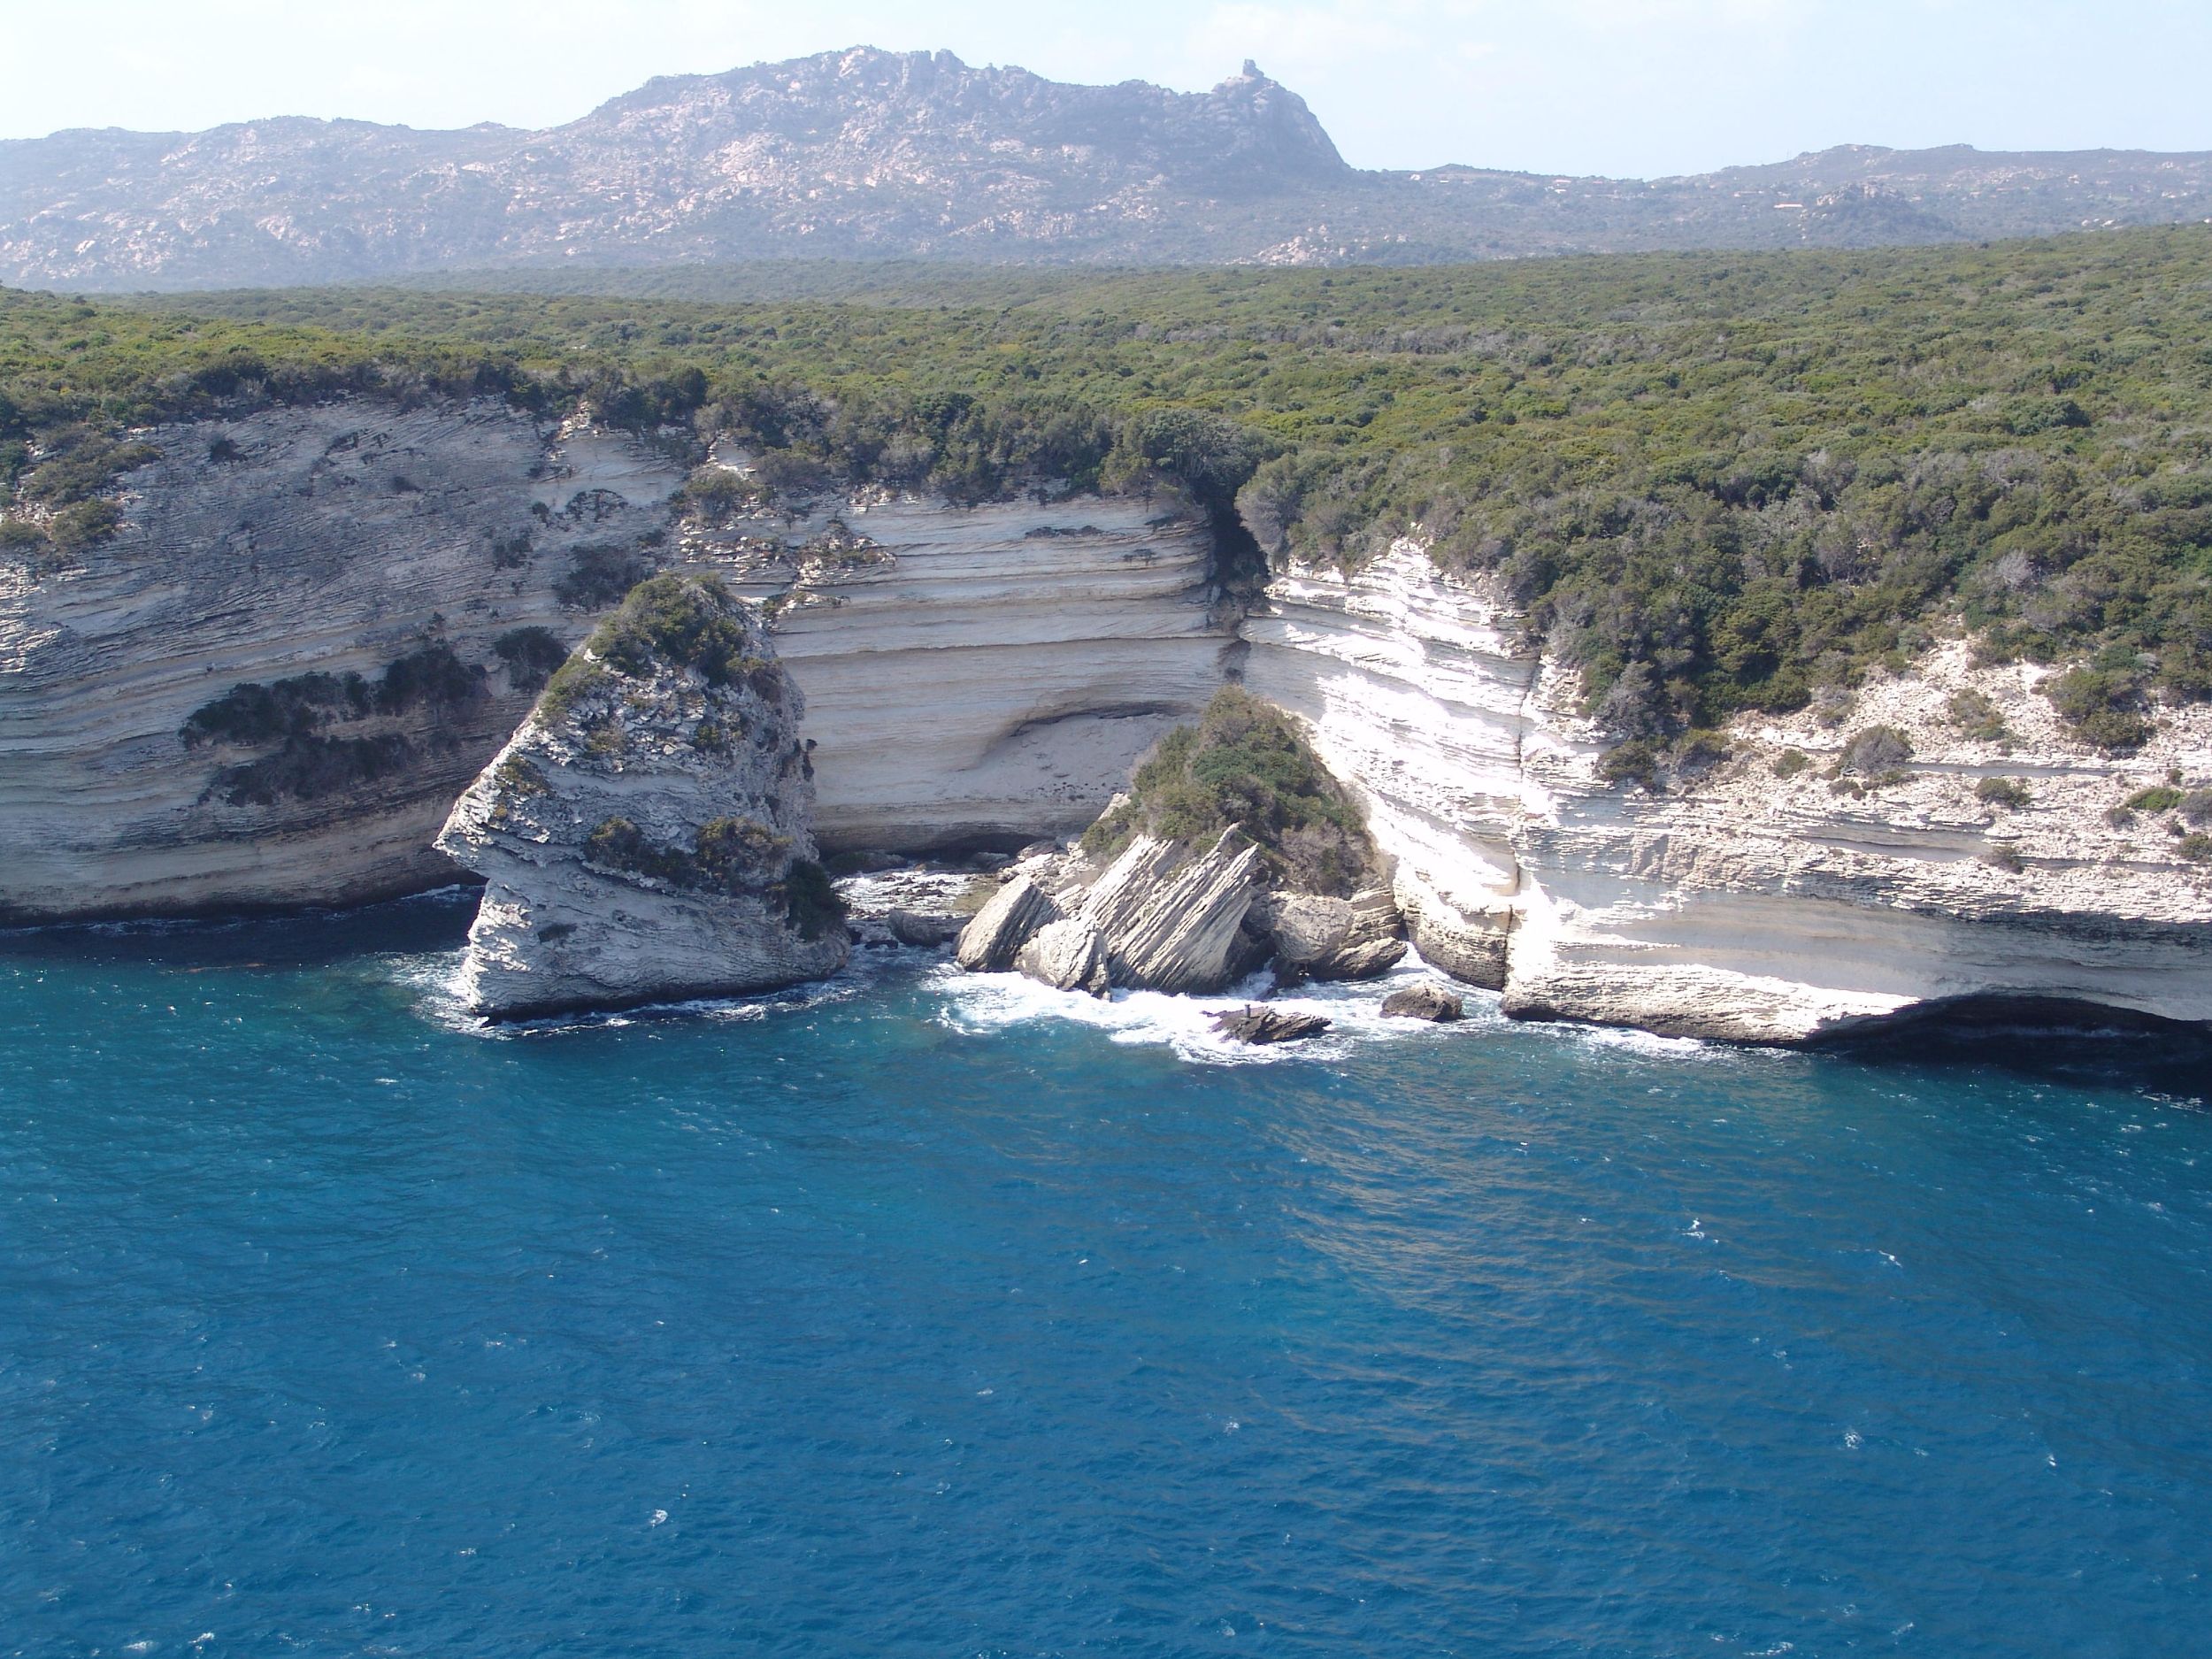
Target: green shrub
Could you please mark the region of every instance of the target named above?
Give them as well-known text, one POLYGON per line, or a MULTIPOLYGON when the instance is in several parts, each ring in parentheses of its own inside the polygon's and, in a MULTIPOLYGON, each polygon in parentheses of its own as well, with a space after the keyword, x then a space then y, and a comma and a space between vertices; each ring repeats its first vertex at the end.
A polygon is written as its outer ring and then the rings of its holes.
POLYGON ((618 603, 637 585, 653 573, 653 565, 633 547, 611 543, 589 545, 577 549, 570 572, 554 584, 554 594, 563 606, 571 610, 602 611, 618 603))
POLYGON ((586 644, 611 670, 631 678, 647 678, 662 667, 694 672, 718 689, 742 683, 765 702, 775 703, 783 694, 785 677, 775 660, 752 654, 760 641, 741 604, 716 574, 656 576, 638 585, 586 644))
POLYGON ((237 746, 257 746, 312 734, 334 720, 362 719, 374 709, 377 695, 359 673, 338 676, 317 672, 266 684, 242 681, 191 713, 179 733, 188 748, 215 741, 237 746))
POLYGON ((488 696, 484 669, 464 664, 449 645, 442 641, 426 645, 391 662, 382 672, 374 693, 377 711, 392 716, 425 707, 444 713, 472 707, 488 696))
POLYGON ((537 704, 539 715, 548 722, 565 718, 587 700, 612 689, 617 682, 608 669, 580 651, 572 655, 551 675, 537 704))
POLYGON ((844 926, 849 908, 821 864, 807 860, 794 860, 783 882, 787 921, 804 938, 814 941, 844 926))
POLYGON ((2177 810, 2183 820, 2193 827, 2201 827, 2212 822, 2212 789, 2199 788, 2189 791, 2177 803, 2177 810))
POLYGON ((2153 786, 2138 792, 2127 799, 2125 805, 2131 810, 2153 813, 2161 813, 2178 807, 2185 797, 2182 789, 2170 786, 2153 786))
POLYGON ((2022 873, 2025 868, 2024 860, 2016 849, 2008 841, 1991 844, 1985 855, 1985 861, 1993 866, 2014 874, 2022 873))
POLYGON ((2177 853, 2185 859, 2195 863, 2212 863, 2212 835, 2202 832, 2193 832, 2181 839, 2177 847, 2177 853))
POLYGON ((1883 782, 1894 781, 1890 776, 1910 759, 1915 750, 1907 734, 1889 725, 1878 725, 1859 730, 1847 741, 1839 764, 1839 772, 1863 775, 1879 774, 1883 782))
POLYGON ((2044 692, 2068 726, 2081 740, 2108 752, 2129 752, 2139 747, 2152 736, 2153 726, 2143 712, 2144 703, 2140 676, 2132 670, 2082 665, 2045 682, 2044 692))
POLYGON ((726 816, 712 819, 695 833, 694 861, 700 882, 734 891, 760 879, 763 872, 780 865, 790 851, 791 841, 755 820, 726 816))
POLYGON ((49 525, 47 534, 54 547, 65 554, 81 553, 112 535, 122 525, 121 509, 112 501, 95 498, 65 508, 56 514, 49 525))
POLYGON ((1786 749, 1772 764, 1771 772, 1776 778, 1786 780, 1798 776, 1809 769, 1812 764, 1810 758, 1803 750, 1793 747, 1786 749))
POLYGON ((1980 780, 1974 789, 1977 799, 1985 803, 2008 810, 2016 810, 2027 806, 2032 799, 2032 789, 2024 780, 1991 777, 1980 780))
POLYGON ((568 658, 569 650, 551 631, 541 626, 525 626, 504 632, 494 642, 494 651, 506 667, 510 682, 519 692, 539 691, 568 658))
POLYGON ((286 800, 309 801, 341 793, 403 771, 415 760, 415 749, 403 736, 389 734, 374 737, 338 738, 294 735, 276 754, 219 772, 211 790, 234 805, 273 805, 286 800))
POLYGON ((1968 739, 1984 741, 2001 741, 2010 734, 1995 703, 1978 689, 1967 687, 1955 694, 1949 700, 1947 712, 1952 724, 1968 739))
POLYGON ((1634 782, 1655 792, 1661 787, 1658 773, 1660 745, 1652 738, 1636 738, 1610 747, 1597 758, 1597 772, 1601 780, 1609 785, 1634 782))
POLYGON ((1167 733, 1136 769, 1126 801, 1085 832, 1082 846, 1095 857, 1110 859, 1139 833, 1202 844, 1236 824, 1256 842, 1276 878, 1306 891, 1348 895, 1373 873, 1378 861, 1356 804, 1324 767, 1290 717, 1233 685, 1218 691, 1196 724, 1167 733))

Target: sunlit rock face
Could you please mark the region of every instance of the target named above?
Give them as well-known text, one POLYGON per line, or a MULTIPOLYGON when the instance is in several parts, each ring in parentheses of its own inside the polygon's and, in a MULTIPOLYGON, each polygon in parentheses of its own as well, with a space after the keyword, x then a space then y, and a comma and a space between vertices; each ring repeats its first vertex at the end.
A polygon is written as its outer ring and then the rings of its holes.
POLYGON ((606 597, 567 603, 580 562, 648 552, 681 473, 627 438, 535 419, 494 400, 404 411, 368 400, 346 400, 149 431, 161 458, 125 476, 121 533, 58 568, 0 565, 0 917, 43 919, 361 902, 456 880, 457 872, 430 844, 454 798, 513 732, 548 669, 588 630, 606 597))
POLYGON ((0 563, 0 918, 27 921, 364 902, 462 879, 432 841, 453 802, 517 728, 545 675, 639 577, 658 567, 715 571, 772 611, 781 657, 808 703, 824 848, 949 852, 1021 843, 1089 823, 1146 748, 1217 689, 1236 645, 1202 515, 1173 494, 968 505, 876 493, 826 496, 710 534, 686 530, 670 511, 685 471, 627 435, 534 419, 493 401, 403 411, 366 399, 153 430, 161 458, 124 479, 122 533, 58 570, 0 563))
POLYGON ((1221 684, 1237 642, 1215 580, 1212 536, 1201 514, 1180 496, 1078 497, 1041 504, 1033 499, 968 507, 879 494, 819 502, 798 518, 774 515, 686 544, 687 559, 726 572, 741 591, 771 605, 779 650, 808 699, 807 734, 816 746, 818 836, 826 850, 965 851, 1077 831, 1093 820, 1148 748, 1174 725, 1194 718, 1221 684))
POLYGON ((465 997, 479 1014, 512 1018, 772 989, 831 973, 846 960, 849 936, 811 841, 812 780, 799 728, 804 703, 782 671, 758 618, 716 579, 667 575, 645 583, 558 674, 519 730, 456 804, 438 839, 441 849, 486 882, 460 977, 465 997), (656 637, 648 631, 655 618, 676 619, 656 637))
POLYGON ((1838 726, 1809 715, 1739 722, 1726 762, 1663 795, 1599 778, 1602 734, 1579 715, 1574 680, 1521 642, 1508 611, 1437 572, 1409 541, 1355 575, 1305 572, 1281 576, 1244 626, 1248 686, 1308 719, 1322 757, 1360 791, 1419 948, 1455 975, 1503 990, 1509 1011, 1748 1041, 1796 1042, 1840 1036, 1956 1002, 2077 1002, 2177 1020, 2212 1020, 2212 869, 2184 853, 2185 825, 2174 811, 2127 813, 2123 803, 2177 771, 2200 781, 2212 774, 2212 710, 2169 710, 2154 741, 2124 759, 2101 755, 2062 733, 2030 668, 1973 669, 1963 644, 1941 646, 1907 676, 1869 686, 1838 726), (1877 724, 1895 726, 1911 744, 1910 761, 1885 780, 1833 774, 1850 735, 1877 724), (1969 736, 1952 710, 1959 692, 1987 697, 2008 734, 1969 736), (2014 805, 1977 793, 1992 778, 2018 782, 2025 798, 2014 805))

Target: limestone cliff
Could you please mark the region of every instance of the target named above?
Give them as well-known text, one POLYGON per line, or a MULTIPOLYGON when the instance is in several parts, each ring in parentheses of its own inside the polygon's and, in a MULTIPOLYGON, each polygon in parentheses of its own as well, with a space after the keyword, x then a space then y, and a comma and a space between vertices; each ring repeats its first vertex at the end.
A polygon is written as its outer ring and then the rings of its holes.
POLYGON ((847 931, 810 841, 811 782, 799 725, 803 708, 757 621, 715 578, 663 576, 641 584, 553 680, 521 728, 461 798, 438 838, 440 848, 487 881, 461 976, 472 1008, 493 1018, 520 1018, 695 995, 759 991, 830 973, 846 959, 847 931))
POLYGON ((1030 500, 967 506, 868 490, 825 496, 795 511, 762 511, 685 537, 686 561, 724 572, 741 592, 770 606, 782 658, 806 694, 818 779, 818 832, 826 850, 965 851, 1079 830, 1097 815, 1140 755, 1219 689, 1236 638, 1215 581, 1212 539, 1202 515, 1179 495, 1030 500))
POLYGON ((1749 1041, 1804 1041, 1972 1000, 2078 1002, 2179 1021, 2212 1019, 2212 868, 2193 859, 2177 814, 2127 808, 2175 772, 2200 783, 2212 772, 2212 709, 2170 710, 2159 736, 2139 754, 2114 759, 2067 739, 2033 686, 2039 669, 1973 669, 1962 642, 1944 646, 1906 677, 1869 686, 1835 727, 1807 715, 1739 723, 1726 763, 1666 795, 1601 780, 1602 733, 1577 716, 1571 678, 1520 644, 1513 618, 1477 590, 1439 576, 1417 545, 1402 542, 1356 576, 1305 571, 1281 577, 1245 626, 1249 687, 1304 718, 1331 768, 1358 786, 1421 951, 1463 979, 1504 990, 1507 1010, 1749 1041), (1840 768, 1854 733, 1893 726, 1909 757, 1870 776, 1840 768))
POLYGON ((645 443, 575 421, 541 422, 494 401, 407 410, 365 398, 144 433, 162 458, 127 476, 122 533, 61 569, 0 562, 0 920, 24 922, 365 901, 457 880, 459 871, 431 844, 454 799, 513 732, 548 672, 633 582, 657 565, 715 570, 774 610, 787 670, 810 700, 825 845, 916 852, 1020 843, 1089 822, 1137 755, 1216 689, 1235 639, 1213 581, 1211 542, 1202 517, 1180 497, 1081 498, 960 506, 874 492, 753 512, 725 528, 682 533, 668 509, 685 472, 645 443))
POLYGON ((121 533, 58 569, 0 563, 0 915, 21 921, 360 902, 453 881, 457 872, 430 844, 454 798, 515 729, 549 671, 641 571, 681 472, 631 440, 534 419, 493 400, 407 411, 371 400, 345 400, 148 431, 161 458, 126 476, 121 533))

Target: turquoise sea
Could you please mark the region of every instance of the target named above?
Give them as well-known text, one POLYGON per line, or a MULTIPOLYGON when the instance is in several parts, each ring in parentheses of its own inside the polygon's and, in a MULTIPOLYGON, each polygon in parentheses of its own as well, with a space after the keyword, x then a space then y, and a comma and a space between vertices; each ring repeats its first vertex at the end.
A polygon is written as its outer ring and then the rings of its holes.
POLYGON ((1460 1028, 1382 1027, 1370 990, 1328 993, 1346 1023, 1317 1048, 1228 1064, 1186 1007, 1151 998, 1087 1012, 1018 982, 964 980, 918 953, 873 956, 822 994, 502 1033, 471 1030, 443 994, 468 910, 452 897, 331 918, 0 937, 0 1655, 472 1656, 1237 1655, 2144 1656, 2212 1652, 2212 1128, 2207 1053, 2158 1038, 1994 1036, 1947 1049, 1809 1057, 1503 1023, 1486 1003, 1460 1028))

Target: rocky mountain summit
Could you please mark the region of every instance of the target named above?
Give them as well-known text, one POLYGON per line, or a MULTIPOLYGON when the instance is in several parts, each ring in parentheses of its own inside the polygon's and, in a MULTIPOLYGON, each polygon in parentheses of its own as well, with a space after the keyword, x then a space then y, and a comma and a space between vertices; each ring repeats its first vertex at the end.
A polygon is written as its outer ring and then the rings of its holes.
POLYGON ((849 945, 841 909, 812 853, 810 767, 796 730, 803 708, 757 618, 713 576, 664 576, 642 583, 555 677, 518 732, 455 806, 438 846, 487 882, 462 974, 474 1011, 508 1019, 690 995, 759 991, 826 975, 843 964, 849 945))
POLYGON ((1873 246, 2212 218, 2212 156, 2108 151, 2029 156, 1848 147, 1775 165, 1655 182, 1543 176, 1453 165, 1406 173, 1351 169, 1302 100, 1250 64, 1206 93, 1182 94, 1134 81, 1102 88, 1054 82, 1017 67, 972 67, 950 54, 856 49, 715 74, 657 79, 566 125, 532 133, 489 125, 445 132, 287 117, 188 134, 77 130, 0 144, 0 282, 81 291, 260 286, 352 280, 466 267, 486 272, 781 259, 909 258, 1125 265, 1427 263, 1551 252, 1699 247, 1873 246))

